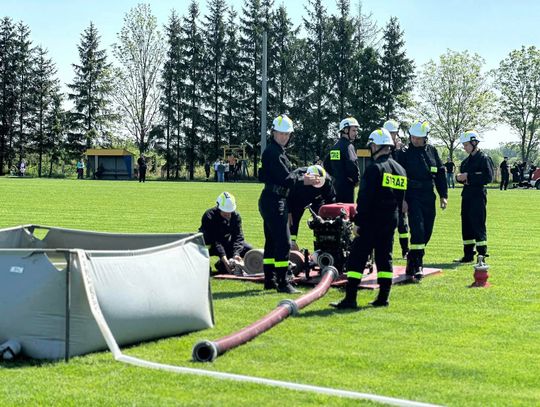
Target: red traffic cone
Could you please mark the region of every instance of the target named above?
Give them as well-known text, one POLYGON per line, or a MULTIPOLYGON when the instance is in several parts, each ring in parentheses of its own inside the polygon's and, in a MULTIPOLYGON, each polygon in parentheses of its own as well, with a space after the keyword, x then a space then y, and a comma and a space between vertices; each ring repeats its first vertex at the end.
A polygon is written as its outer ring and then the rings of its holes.
POLYGON ((480 288, 484 287, 488 287, 491 285, 487 281, 489 277, 488 271, 489 267, 484 261, 484 256, 480 255, 479 254, 477 264, 474 265, 474 272, 473 276, 475 281, 470 285, 470 288, 476 287, 480 288))

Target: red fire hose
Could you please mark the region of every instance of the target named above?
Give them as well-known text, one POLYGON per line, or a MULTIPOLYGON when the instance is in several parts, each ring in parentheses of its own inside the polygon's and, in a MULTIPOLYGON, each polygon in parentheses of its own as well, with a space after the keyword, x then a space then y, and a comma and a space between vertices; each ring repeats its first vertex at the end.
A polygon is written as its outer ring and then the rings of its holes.
POLYGON ((337 278, 339 274, 336 268, 330 266, 322 269, 322 279, 313 290, 295 300, 286 299, 281 301, 276 308, 264 317, 250 325, 233 334, 224 337, 213 342, 205 340, 197 343, 193 348, 192 355, 194 361, 205 362, 215 361, 216 357, 227 351, 245 343, 273 327, 292 314, 297 314, 299 310, 307 306, 325 295, 333 281, 337 278))

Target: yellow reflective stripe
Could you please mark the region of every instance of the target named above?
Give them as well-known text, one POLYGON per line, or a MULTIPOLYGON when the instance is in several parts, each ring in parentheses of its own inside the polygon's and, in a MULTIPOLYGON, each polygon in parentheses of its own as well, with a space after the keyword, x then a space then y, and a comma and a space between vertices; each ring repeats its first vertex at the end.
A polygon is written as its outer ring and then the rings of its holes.
POLYGON ((466 245, 475 244, 476 240, 475 242, 475 239, 471 239, 473 240, 463 240, 463 244, 466 245))
POLYGON ((384 271, 380 271, 377 273, 377 277, 379 278, 383 278, 392 279, 393 277, 393 272, 384 271))
POLYGON ((347 277, 361 280, 363 276, 363 273, 358 272, 354 271, 348 271, 347 273, 347 277))
POLYGON ((276 261, 274 262, 274 266, 277 268, 288 267, 289 263, 289 261, 287 260, 283 261, 276 261))
POLYGON ((424 244, 410 244, 410 249, 414 250, 418 250, 425 249, 426 245, 424 244))
POLYGON ((407 189, 407 177, 399 175, 395 175, 388 173, 383 173, 382 182, 382 186, 394 189, 405 190, 407 189))
POLYGON ((291 240, 296 240, 297 239, 297 235, 291 235, 290 238, 291 236, 291 240))
POLYGON ((330 153, 330 160, 340 160, 340 150, 331 150, 330 153))
POLYGON ((409 237, 409 233, 399 233, 398 236, 399 234, 399 238, 407 238, 409 237))
POLYGON ((209 250, 211 247, 211 245, 206 245, 205 247, 209 250))
POLYGON ((430 167, 431 174, 432 173, 437 173, 438 170, 437 167, 430 167))
POLYGON ((274 264, 275 260, 272 258, 264 258, 263 260, 263 264, 274 264))
POLYGON ((477 243, 476 241, 476 246, 487 246, 487 241, 478 241, 477 243))

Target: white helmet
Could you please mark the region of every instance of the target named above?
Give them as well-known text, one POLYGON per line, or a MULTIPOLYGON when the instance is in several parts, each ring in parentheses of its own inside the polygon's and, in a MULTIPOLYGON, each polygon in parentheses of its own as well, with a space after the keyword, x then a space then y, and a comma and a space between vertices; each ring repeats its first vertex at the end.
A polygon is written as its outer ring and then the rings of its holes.
POLYGON ((368 138, 368 142, 367 145, 374 144, 380 146, 394 146, 394 143, 391 135, 387 129, 383 128, 376 130, 372 132, 368 138))
POLYGON ((217 198, 218 209, 219 209, 224 212, 230 213, 235 211, 236 207, 236 202, 234 196, 228 192, 222 192, 217 198))
POLYGON ((389 131, 390 132, 398 132, 399 130, 399 124, 397 121, 390 119, 391 120, 387 120, 383 125, 383 128, 389 131))
POLYGON ((464 132, 460 134, 460 143, 464 144, 466 142, 470 142, 474 141, 478 142, 482 141, 479 135, 476 131, 472 130, 470 130, 464 132))
POLYGON ((292 133, 293 131, 293 122, 287 115, 283 114, 274 119, 272 125, 272 130, 287 133, 292 133))
POLYGON ((309 167, 308 166, 306 173, 309 174, 314 174, 319 176, 320 180, 317 184, 313 185, 313 186, 317 188, 321 188, 325 183, 326 177, 326 170, 320 165, 313 165, 309 167))
POLYGON ((359 123, 358 122, 355 118, 351 117, 349 117, 342 120, 339 125, 339 130, 340 132, 344 129, 348 127, 353 127, 351 126, 359 127, 359 123))
POLYGON ((429 122, 425 121, 417 121, 411 126, 409 130, 409 134, 412 136, 419 137, 423 137, 423 138, 428 136, 430 129, 430 127, 429 122))

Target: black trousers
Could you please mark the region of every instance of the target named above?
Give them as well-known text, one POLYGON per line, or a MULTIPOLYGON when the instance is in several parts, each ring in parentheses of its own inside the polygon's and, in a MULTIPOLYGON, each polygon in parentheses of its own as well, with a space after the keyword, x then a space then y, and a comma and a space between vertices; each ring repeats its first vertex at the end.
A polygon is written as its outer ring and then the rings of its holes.
POLYGON ((484 255, 487 251, 487 236, 486 223, 487 213, 486 209, 487 205, 487 191, 483 188, 465 189, 462 193, 461 214, 463 246, 476 246, 478 253, 484 255))
POLYGON ((336 194, 336 202, 347 203, 355 203, 354 192, 355 185, 347 179, 337 179, 336 177, 335 181, 334 186, 336 194))
POLYGON ((509 176, 507 173, 506 176, 503 172, 500 185, 500 190, 507 190, 508 185, 509 181, 509 176))
POLYGON ((348 279, 360 279, 363 273, 368 259, 373 250, 375 251, 375 262, 378 274, 378 284, 382 286, 391 286, 393 269, 392 262, 392 255, 394 234, 398 223, 398 211, 374 214, 372 221, 360 227, 359 236, 354 239, 350 249, 350 253, 346 265, 348 279))
POLYGON ((410 249, 408 259, 414 263, 417 267, 422 267, 425 248, 431 237, 436 214, 435 203, 436 198, 433 189, 429 189, 407 190, 408 215, 410 234, 410 249))
POLYGON ((265 273, 272 273, 274 269, 278 275, 280 271, 286 271, 288 268, 290 245, 290 233, 288 223, 288 210, 286 198, 267 190, 263 190, 259 199, 259 211, 263 219, 264 234, 265 238, 263 266, 265 273))
POLYGON ((145 182, 146 176, 146 168, 139 168, 139 182, 145 182))
MULTIPOLYGON (((225 250, 227 258, 231 259, 230 258, 234 257, 234 249, 233 244, 228 242, 224 243, 222 241, 222 245, 225 250)), ((254 247, 248 243, 244 241, 242 249, 240 253, 239 252, 239 256, 243 258, 246 253, 254 247)), ((209 249, 209 254, 212 256, 220 256, 215 247, 215 245, 211 245, 209 249)))

